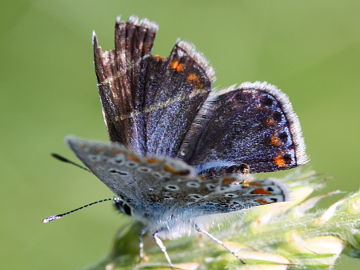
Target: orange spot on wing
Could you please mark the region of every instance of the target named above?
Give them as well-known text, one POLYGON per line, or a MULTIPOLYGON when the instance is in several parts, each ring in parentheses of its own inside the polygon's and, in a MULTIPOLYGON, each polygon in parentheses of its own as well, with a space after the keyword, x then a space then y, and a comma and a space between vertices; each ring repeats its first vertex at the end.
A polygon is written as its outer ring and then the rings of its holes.
POLYGON ((204 181, 208 180, 205 176, 201 175, 199 175, 199 178, 204 181))
POLYGON ((158 55, 155 55, 154 57, 156 61, 161 61, 165 58, 158 55))
POLYGON ((161 161, 157 159, 153 158, 148 158, 145 160, 149 163, 160 163, 161 161))
POLYGON ((281 155, 279 155, 276 157, 274 159, 275 164, 279 167, 287 167, 286 162, 283 156, 284 155, 279 154, 281 155))
POLYGON ((262 184, 257 182, 249 182, 248 185, 251 186, 262 186, 262 184))
POLYGON ((238 180, 231 178, 224 178, 223 181, 223 183, 232 183, 238 180))
POLYGON ((161 199, 158 195, 154 194, 150 194, 150 198, 153 202, 157 202, 161 200, 161 199))
POLYGON ((178 170, 168 165, 164 165, 163 169, 168 172, 173 173, 171 174, 184 175, 188 175, 190 173, 189 170, 178 170))
POLYGON ((270 141, 271 144, 277 147, 281 146, 282 142, 281 139, 275 136, 271 136, 270 141))
POLYGON ((261 204, 267 204, 271 203, 263 199, 259 199, 255 200, 255 201, 261 204))
POLYGON ((200 89, 203 88, 204 85, 200 82, 200 79, 198 75, 194 73, 190 73, 187 77, 187 81, 190 83, 195 85, 195 87, 200 89))
POLYGON ((120 154, 124 153, 124 151, 117 149, 111 149, 110 151, 114 154, 120 154))
POLYGON ((138 157, 134 155, 129 153, 129 154, 126 155, 126 157, 130 160, 135 162, 139 162, 140 161, 140 157, 139 159, 138 157))
POLYGON ((199 79, 198 75, 197 75, 193 73, 192 73, 188 75, 187 78, 188 81, 198 81, 199 79))
POLYGON ((267 195, 271 195, 272 193, 262 188, 258 188, 254 190, 250 193, 253 194, 258 194, 267 195))
POLYGON ((184 65, 179 62, 180 61, 174 60, 171 63, 171 68, 175 70, 177 72, 183 71, 184 69, 184 65))

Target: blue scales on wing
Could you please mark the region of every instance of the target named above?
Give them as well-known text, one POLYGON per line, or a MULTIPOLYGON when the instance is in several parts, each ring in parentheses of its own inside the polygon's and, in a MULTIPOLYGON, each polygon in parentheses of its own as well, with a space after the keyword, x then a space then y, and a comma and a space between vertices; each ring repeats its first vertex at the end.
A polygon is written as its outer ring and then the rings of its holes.
POLYGON ((94 35, 94 47, 95 65, 98 82, 99 93, 101 98, 104 117, 111 141, 119 142, 141 154, 151 153, 175 157, 186 134, 198 111, 210 92, 213 76, 212 69, 206 65, 206 60, 197 53, 191 44, 183 41, 178 41, 168 57, 152 56, 151 52, 157 29, 157 25, 147 20, 139 20, 132 16, 128 22, 117 21, 115 28, 115 50, 103 51, 94 35))
POLYGON ((246 83, 220 91, 211 90, 215 78, 213 70, 203 56, 189 42, 177 41, 168 57, 153 56, 151 52, 157 30, 157 24, 132 17, 126 22, 118 20, 115 27, 115 50, 103 51, 94 36, 94 47, 95 63, 99 92, 102 103, 104 117, 111 141, 120 143, 141 155, 152 154, 179 159, 194 167, 197 173, 210 178, 234 173, 265 172, 287 169, 306 163, 307 159, 299 122, 286 95, 274 86, 267 83, 246 83))

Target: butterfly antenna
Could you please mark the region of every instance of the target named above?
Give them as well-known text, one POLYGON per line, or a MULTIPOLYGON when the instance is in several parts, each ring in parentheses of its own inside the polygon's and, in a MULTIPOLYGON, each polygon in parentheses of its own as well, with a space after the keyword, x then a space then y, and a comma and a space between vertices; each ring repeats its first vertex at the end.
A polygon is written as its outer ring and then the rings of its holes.
POLYGON ((55 153, 51 153, 51 156, 56 159, 62 162, 71 164, 86 171, 91 172, 89 169, 83 166, 68 159, 60 155, 55 153))
POLYGON ((61 214, 54 215, 47 217, 42 220, 42 223, 48 223, 52 221, 57 220, 65 216, 80 210, 87 207, 104 202, 108 201, 112 201, 117 202, 118 200, 118 198, 108 198, 100 200, 99 200, 82 206, 78 208, 72 210, 61 214))

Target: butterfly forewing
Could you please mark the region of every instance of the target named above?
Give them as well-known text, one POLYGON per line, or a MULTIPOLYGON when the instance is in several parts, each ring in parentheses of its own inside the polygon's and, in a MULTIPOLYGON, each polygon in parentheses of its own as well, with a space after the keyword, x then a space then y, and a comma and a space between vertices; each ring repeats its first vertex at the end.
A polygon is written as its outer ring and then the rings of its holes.
POLYGON ((178 183, 188 181, 192 179, 197 182, 197 177, 192 167, 179 160, 167 158, 149 156, 143 157, 117 143, 113 143, 108 145, 102 143, 83 140, 72 137, 68 137, 67 142, 71 148, 82 162, 105 184, 116 194, 128 202, 137 202, 141 205, 150 207, 152 203, 163 203, 167 207, 177 203, 177 201, 166 200, 166 191, 170 192, 179 189, 178 183))
POLYGON ((289 191, 284 185, 275 180, 271 179, 249 181, 237 180, 236 177, 226 177, 219 179, 212 179, 208 181, 213 183, 215 187, 211 193, 203 197, 201 197, 188 206, 195 213, 200 216, 203 215, 207 215, 219 213, 225 213, 250 208, 256 206, 269 204, 279 202, 283 202, 289 200, 289 191))
MULTIPOLYGON (((146 119, 147 149, 148 153, 173 157, 177 155, 181 143, 184 138, 186 133, 195 117, 200 105, 205 101, 211 89, 212 71, 203 57, 196 52, 193 46, 188 43, 183 41, 178 41, 174 47, 170 55, 167 59, 164 67, 156 94, 152 100, 147 100, 147 108, 149 108, 146 119)), ((150 92, 154 91, 150 86, 146 91, 150 92)))

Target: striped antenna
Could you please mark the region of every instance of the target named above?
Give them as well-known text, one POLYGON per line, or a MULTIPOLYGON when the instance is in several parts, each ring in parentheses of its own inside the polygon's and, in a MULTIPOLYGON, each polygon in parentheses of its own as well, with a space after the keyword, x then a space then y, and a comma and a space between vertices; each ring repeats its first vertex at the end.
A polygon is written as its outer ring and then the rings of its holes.
POLYGON ((91 172, 89 169, 79 164, 64 157, 56 153, 51 153, 51 156, 56 159, 62 162, 71 164, 86 171, 91 172))
POLYGON ((112 201, 116 202, 120 199, 118 198, 108 198, 100 200, 99 200, 82 206, 73 210, 61 214, 53 215, 43 219, 42 222, 43 223, 48 223, 52 221, 57 220, 63 217, 72 213, 80 210, 87 207, 104 202, 108 201, 112 201))

